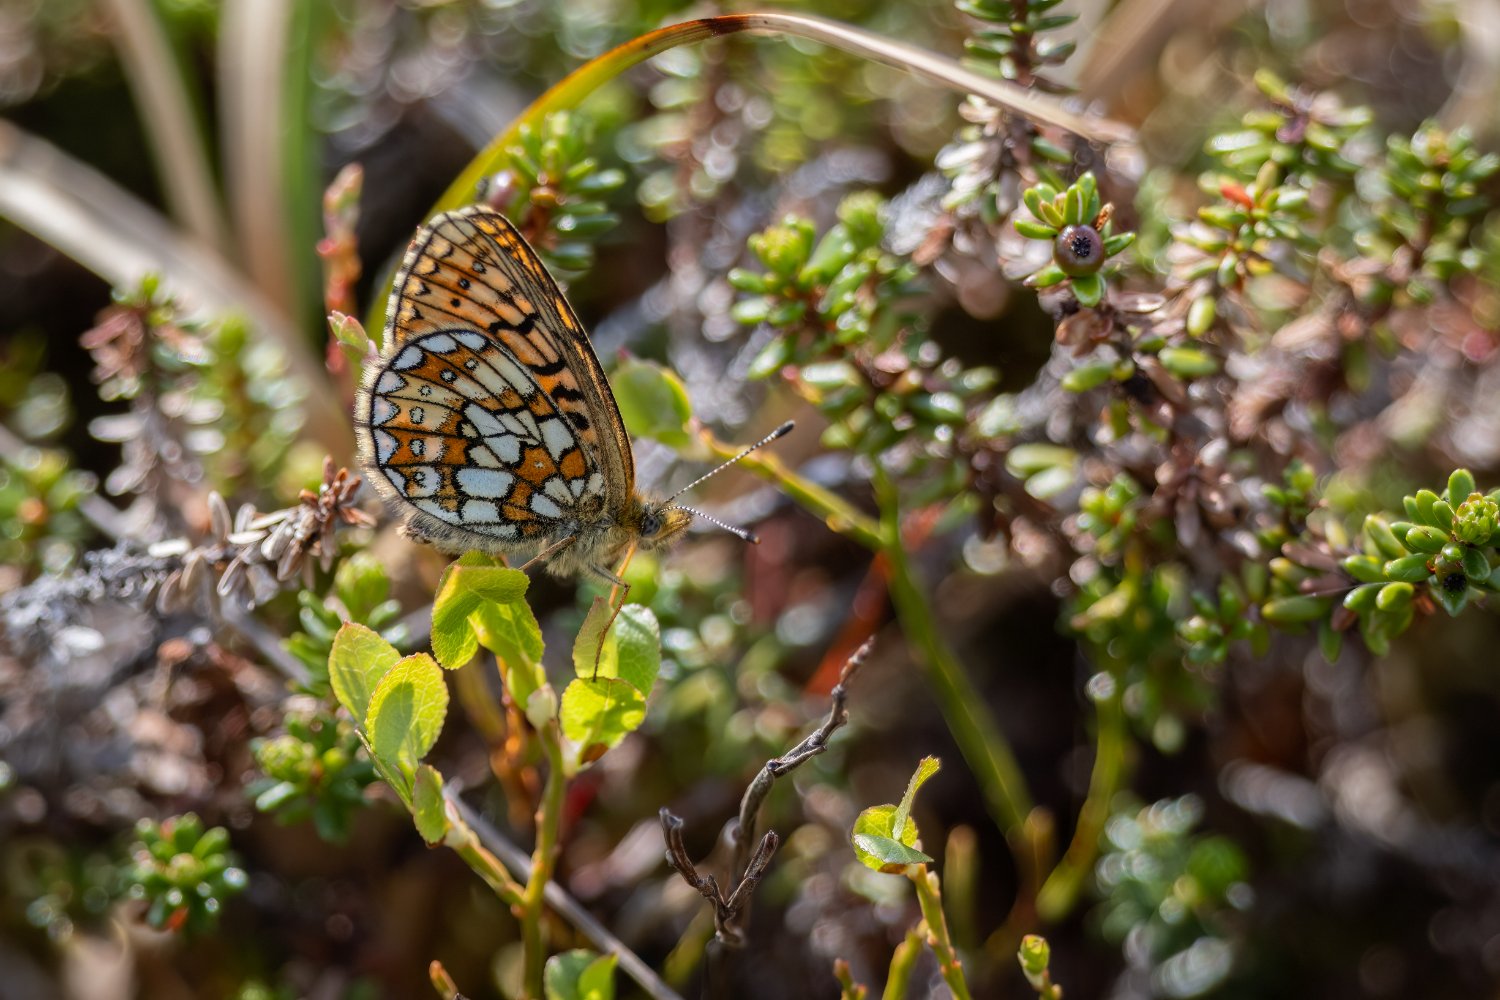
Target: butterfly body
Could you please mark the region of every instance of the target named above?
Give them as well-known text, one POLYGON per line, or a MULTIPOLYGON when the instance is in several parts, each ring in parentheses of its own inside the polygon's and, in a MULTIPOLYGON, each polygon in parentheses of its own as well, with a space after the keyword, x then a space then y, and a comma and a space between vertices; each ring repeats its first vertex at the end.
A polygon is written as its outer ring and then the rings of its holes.
POLYGON ((631 445, 603 371, 576 316, 532 249, 508 221, 489 208, 478 206, 438 216, 417 233, 392 289, 381 359, 367 368, 356 406, 361 461, 384 500, 403 518, 407 533, 453 555, 473 549, 502 554, 544 554, 550 570, 565 577, 590 572, 615 580, 611 567, 634 545, 649 549, 669 543, 689 526, 691 513, 636 492, 631 445))

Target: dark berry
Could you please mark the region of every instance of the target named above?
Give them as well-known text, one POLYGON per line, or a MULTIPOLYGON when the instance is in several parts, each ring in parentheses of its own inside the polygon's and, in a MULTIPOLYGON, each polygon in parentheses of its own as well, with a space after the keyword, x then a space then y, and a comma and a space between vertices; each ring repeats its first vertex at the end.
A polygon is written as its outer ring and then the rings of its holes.
POLYGON ((1054 240, 1054 262, 1068 276, 1085 276, 1097 273, 1103 265, 1105 255, 1103 241, 1096 229, 1086 225, 1071 225, 1064 228, 1054 240))
POLYGON ((1468 585, 1467 577, 1462 573, 1454 572, 1446 575, 1442 578, 1441 583, 1444 590, 1451 594, 1456 594, 1465 590, 1468 585))

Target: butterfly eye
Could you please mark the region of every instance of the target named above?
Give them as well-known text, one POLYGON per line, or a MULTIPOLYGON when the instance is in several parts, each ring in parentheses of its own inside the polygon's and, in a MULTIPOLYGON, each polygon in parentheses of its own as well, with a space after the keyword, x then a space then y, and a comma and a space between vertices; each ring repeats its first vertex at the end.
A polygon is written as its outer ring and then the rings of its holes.
POLYGON ((654 512, 648 512, 643 517, 641 525, 641 535, 645 538, 651 538, 661 531, 662 524, 660 516, 654 512))

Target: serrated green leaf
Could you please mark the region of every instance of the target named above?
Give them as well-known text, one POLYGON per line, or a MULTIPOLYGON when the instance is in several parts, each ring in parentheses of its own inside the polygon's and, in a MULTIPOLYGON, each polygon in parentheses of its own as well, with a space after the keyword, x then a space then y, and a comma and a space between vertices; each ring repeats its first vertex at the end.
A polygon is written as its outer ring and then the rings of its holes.
POLYGON ((544 646, 541 630, 529 605, 523 601, 515 601, 507 604, 483 603, 471 615, 468 621, 478 643, 496 656, 500 663, 507 690, 516 704, 525 705, 529 696, 546 680, 542 662, 544 646))
POLYGON ((386 673, 371 697, 367 728, 373 753, 408 777, 413 774, 417 765, 435 743, 442 729, 449 698, 442 670, 428 654, 415 654, 401 660, 386 673))
POLYGON ((495 566, 489 558, 479 553, 469 553, 447 566, 439 582, 433 608, 431 644, 438 662, 446 669, 455 669, 467 663, 476 654, 479 642, 469 618, 486 603, 522 602, 530 582, 520 570, 495 566))
POLYGON ((411 808, 416 828, 425 841, 430 844, 439 843, 447 833, 449 825, 443 793, 441 773, 429 765, 423 764, 417 768, 412 790, 411 808))
POLYGON ((659 623, 650 609, 635 603, 623 606, 611 632, 617 641, 617 675, 629 683, 644 696, 649 696, 660 670, 661 655, 659 623))
POLYGON ((337 699, 350 713, 361 728, 366 729, 372 695, 383 677, 401 658, 400 653, 379 635, 365 626, 350 622, 342 626, 334 638, 329 660, 329 678, 337 699))
POLYGON ((605 629, 610 626, 614 611, 607 598, 596 595, 575 638, 572 654, 576 676, 588 678, 616 676, 617 643, 612 633, 607 635, 605 629))
POLYGON ((660 628, 654 615, 648 608, 634 604, 624 605, 614 619, 604 640, 602 652, 596 657, 601 633, 613 612, 604 598, 596 598, 579 632, 574 648, 574 665, 576 676, 593 679, 597 666, 597 677, 617 677, 626 681, 644 696, 649 695, 660 668, 660 628))
POLYGON ((691 404, 684 386, 676 374, 658 364, 630 357, 617 366, 610 381, 623 421, 633 436, 651 438, 675 447, 687 444, 691 440, 687 427, 692 415, 691 404))
POLYGON ((887 837, 866 833, 854 833, 851 838, 858 859, 867 866, 877 871, 896 874, 902 873, 910 866, 931 863, 934 859, 920 851, 887 837))
POLYGON ((639 691, 626 681, 618 678, 602 676, 596 679, 579 678, 569 683, 563 694, 559 716, 564 735, 579 747, 578 763, 584 764, 596 759, 645 721, 645 700, 639 691))

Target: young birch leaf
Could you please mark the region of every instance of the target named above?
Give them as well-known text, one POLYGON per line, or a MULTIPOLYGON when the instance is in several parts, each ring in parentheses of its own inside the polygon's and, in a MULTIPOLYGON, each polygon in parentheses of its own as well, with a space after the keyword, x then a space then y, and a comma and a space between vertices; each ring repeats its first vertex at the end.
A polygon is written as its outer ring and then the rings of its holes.
POLYGON ((857 819, 851 835, 851 842, 859 862, 876 871, 897 874, 905 873, 907 865, 929 863, 932 859, 911 847, 916 838, 915 825, 907 823, 912 833, 910 837, 898 839, 893 836, 896 807, 888 804, 865 809, 857 819))
POLYGON ((555 955, 547 960, 544 975, 545 1000, 614 1000, 613 973, 618 958, 614 954, 601 956, 584 949, 575 949, 555 955))
POLYGON ((383 678, 371 698, 368 720, 368 730, 373 753, 409 779, 421 759, 435 743, 442 728, 449 697, 443 674, 436 662, 427 654, 417 654, 400 660, 383 678))
POLYGON ((544 648, 541 630, 528 604, 520 600, 504 604, 484 603, 470 616, 469 624, 480 645, 495 655, 500 662, 505 685, 515 704, 526 705, 529 697, 547 680, 541 664, 544 648))
POLYGON ((438 662, 446 669, 455 669, 467 663, 477 652, 479 641, 470 620, 471 616, 485 606, 494 604, 507 605, 522 602, 529 580, 520 570, 494 566, 484 554, 468 553, 447 567, 440 580, 433 608, 432 647, 438 662))
POLYGON ((876 834, 854 833, 851 840, 859 860, 867 866, 884 873, 903 874, 909 866, 931 863, 933 859, 922 852, 890 838, 876 834))
POLYGON ((579 679, 572 681, 564 691, 560 712, 562 731, 567 738, 579 746, 579 764, 586 764, 595 760, 643 722, 645 717, 645 698, 627 682, 620 679, 602 676, 595 680, 579 679))
POLYGON ((940 769, 938 758, 927 757, 922 759, 910 781, 899 805, 885 805, 868 808, 857 818, 851 838, 858 859, 873 870, 899 874, 905 872, 908 865, 929 863, 932 859, 914 848, 919 833, 910 815, 916 793, 925 782, 940 769))
POLYGON ((614 612, 606 597, 595 597, 575 640, 573 651, 573 660, 576 676, 593 679, 596 675, 600 678, 617 676, 618 644, 614 627, 605 635, 604 630, 614 612), (604 649, 600 653, 601 641, 604 649))
POLYGON ((412 791, 412 813, 418 832, 428 844, 435 844, 441 841, 448 831, 449 826, 443 794, 441 774, 429 765, 423 763, 417 769, 412 791))
POLYGON ((631 604, 623 607, 612 631, 617 645, 617 675, 632 685, 644 697, 649 696, 660 669, 661 652, 660 645, 660 626, 651 610, 641 605, 631 604))
POLYGON ((331 685, 338 700, 351 714, 360 728, 365 729, 372 695, 382 678, 401 658, 400 653, 376 632, 358 623, 346 622, 335 636, 329 658, 329 673, 331 685))
POLYGON ((910 822, 910 815, 916 794, 922 785, 940 770, 940 760, 930 756, 922 759, 913 775, 899 804, 896 808, 892 823, 892 834, 904 843, 909 845, 914 843, 917 835, 915 824, 910 822))

